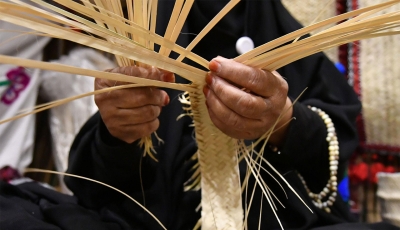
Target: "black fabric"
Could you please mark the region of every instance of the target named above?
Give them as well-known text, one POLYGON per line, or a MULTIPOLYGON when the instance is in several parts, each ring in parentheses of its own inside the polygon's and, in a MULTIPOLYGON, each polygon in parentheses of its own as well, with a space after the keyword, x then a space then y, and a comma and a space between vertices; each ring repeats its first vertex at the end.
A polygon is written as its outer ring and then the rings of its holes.
POLYGON ((28 182, 17 185, 12 185, 0 180, 0 229, 5 230, 62 230, 86 230, 90 229, 103 230, 114 230, 131 229, 131 227, 117 215, 108 210, 93 211, 78 205, 76 197, 62 194, 50 188, 35 182, 28 182))
MULTIPOLYGON (((285 229, 310 229, 314 227, 350 222, 354 221, 345 203, 339 197, 332 208, 332 214, 328 214, 314 207, 296 173, 301 172, 312 190, 318 192, 324 187, 329 178, 328 147, 326 140, 326 128, 319 116, 305 106, 310 105, 319 107, 330 115, 337 129, 341 152, 340 160, 341 164, 340 172, 344 171, 346 161, 350 156, 357 145, 355 119, 360 110, 360 103, 351 88, 329 60, 322 54, 317 54, 291 64, 279 70, 289 83, 289 96, 294 99, 306 88, 306 92, 294 106, 293 116, 297 119, 291 122, 287 139, 280 155, 269 152, 263 154, 270 161, 307 203, 314 213, 311 213, 287 187, 283 185, 288 196, 287 200, 278 184, 268 175, 262 174, 263 178, 280 199, 286 208, 279 208, 278 215, 285 229)), ((130 145, 121 143, 111 146, 109 140, 114 139, 108 132, 98 113, 91 118, 78 136, 71 150, 68 172, 97 179, 121 189, 142 203, 161 220, 168 229, 192 229, 201 215, 195 210, 200 202, 200 192, 183 192, 183 185, 190 175, 193 162, 189 159, 196 151, 193 129, 190 125, 192 121, 188 117, 175 121, 183 111, 177 97, 180 92, 167 90, 172 100, 169 106, 163 109, 160 119, 160 127, 157 133, 166 143, 158 145, 155 139, 158 163, 147 157, 143 158, 141 169, 138 165, 143 151, 138 148, 136 143, 130 145), (143 181, 143 193, 140 182, 140 170, 143 181)), ((241 1, 192 51, 209 60, 219 55, 229 58, 237 57, 235 44, 238 38, 245 35, 252 38, 256 47, 299 28, 300 24, 292 18, 280 2, 275 0, 253 1, 241 1)), ((85 207, 102 208, 106 207, 124 217, 134 229, 161 229, 149 215, 131 201, 109 189, 84 181, 67 177, 66 182, 85 207)), ((179 41, 183 47, 199 32, 227 1, 199 1, 195 2, 179 41)), ((261 229, 281 229, 266 200, 262 200, 263 205, 261 229)), ((249 230, 257 229, 261 203, 261 191, 257 188, 249 218, 249 230)), ((163 35, 174 1, 160 1, 159 9, 163 9, 159 19, 158 32, 163 35)), ((242 161, 240 168, 243 177, 245 165, 242 161)), ((249 183, 255 183, 252 178, 249 183)))
MULTIPOLYGON (((283 203, 286 208, 280 207, 277 213, 285 229, 310 229, 328 225, 332 225, 319 230, 338 229, 334 225, 354 222, 346 204, 338 198, 329 214, 314 207, 296 173, 301 172, 312 191, 318 192, 324 187, 329 177, 328 148, 326 141, 326 127, 317 114, 308 109, 307 105, 316 106, 328 113, 336 127, 341 151, 340 159, 341 165, 339 176, 346 166, 345 162, 349 158, 357 144, 355 123, 355 119, 360 110, 360 103, 351 88, 329 60, 322 54, 317 54, 291 64, 279 70, 289 83, 289 96, 294 100, 306 88, 306 92, 294 106, 293 115, 296 119, 291 122, 287 138, 280 154, 265 151, 264 156, 286 179, 313 211, 312 214, 281 181, 288 196, 287 200, 278 184, 268 175, 262 173, 262 177, 283 203)), ((122 190, 144 205, 169 229, 192 229, 200 217, 200 213, 195 211, 200 202, 200 192, 183 192, 183 186, 191 174, 194 163, 191 158, 197 149, 191 120, 188 116, 176 121, 177 117, 183 113, 178 97, 181 92, 167 90, 171 99, 170 105, 163 109, 160 119, 160 127, 157 133, 164 140, 164 144, 160 144, 154 139, 158 162, 142 156, 143 150, 138 147, 137 143, 127 144, 111 136, 104 124, 99 114, 95 114, 85 125, 77 136, 70 153, 68 172, 98 180, 122 190)), ((87 229, 111 229, 110 225, 130 229, 143 229, 156 230, 161 228, 148 213, 126 197, 106 187, 79 179, 66 177, 65 181, 78 199, 78 203, 68 203, 62 206, 46 201, 44 206, 51 211, 40 213, 47 218, 34 219, 62 225, 67 222, 86 223, 93 222, 93 227, 86 225, 87 229), (62 213, 66 218, 58 219, 62 213)), ((299 28, 299 23, 294 20, 278 0, 248 0, 242 1, 195 47, 194 52, 209 60, 218 55, 230 58, 236 57, 235 44, 238 38, 245 35, 251 37, 257 46, 265 43, 299 28)), ((223 1, 196 0, 178 42, 185 47, 190 41, 227 2, 223 1)), ((261 229, 281 229, 265 198, 261 201, 261 190, 256 189, 252 208, 248 220, 249 230, 258 229, 261 202, 263 207, 261 229)), ((159 1, 159 9, 157 29, 159 34, 163 35, 175 1, 159 1)), ((355 229, 374 229, 373 226, 355 224, 355 229)), ((242 162, 240 166, 242 178, 246 165, 242 162)), ((250 179, 250 185, 254 184, 254 179, 250 179)), ((179 82, 185 81, 178 77, 179 82)))
MULTIPOLYGON (((15 186, 2 181, 0 181, 0 230, 62 230, 122 230, 145 229, 154 229, 152 228, 144 228, 131 226, 120 216, 105 208, 97 211, 87 209, 77 204, 76 198, 56 192, 52 189, 35 182, 29 182, 21 184, 15 186)), ((361 223, 345 223, 336 225, 317 228, 312 230, 398 230, 399 228, 393 226, 385 223, 365 224, 361 223)))

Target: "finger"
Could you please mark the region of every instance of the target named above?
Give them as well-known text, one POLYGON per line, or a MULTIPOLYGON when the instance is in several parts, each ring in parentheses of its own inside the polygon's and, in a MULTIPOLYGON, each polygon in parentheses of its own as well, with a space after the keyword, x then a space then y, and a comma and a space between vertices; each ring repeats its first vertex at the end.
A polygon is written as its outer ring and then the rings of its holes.
POLYGON ((150 105, 162 107, 168 104, 170 100, 168 94, 163 90, 157 88, 151 87, 146 87, 142 88, 135 88, 130 90, 125 88, 122 92, 116 92, 115 98, 116 98, 114 105, 122 109, 131 109, 141 107, 146 105, 150 105))
POLYGON ((247 89, 256 94, 264 97, 268 97, 275 94, 277 90, 281 87, 282 81, 281 77, 275 75, 270 72, 262 70, 257 68, 253 68, 237 62, 233 60, 221 57, 217 57, 212 60, 209 64, 210 72, 215 75, 225 79, 239 86, 247 89))
MULTIPOLYGON (((151 87, 141 87, 139 88, 121 89, 112 91, 107 93, 99 94, 95 95, 95 101, 98 106, 101 105, 107 104, 110 106, 114 106, 119 108, 123 108, 127 109, 140 107, 149 104, 149 105, 164 106, 169 103, 170 99, 167 93, 163 90, 157 88, 151 87)), ((96 82, 102 80, 96 80, 96 82)), ((96 88, 100 88, 98 85, 96 88)))
POLYGON ((259 119, 265 116, 271 106, 269 101, 259 96, 248 93, 234 86, 223 79, 209 74, 207 77, 207 82, 213 82, 205 87, 210 87, 204 91, 210 90, 213 94, 206 95, 207 100, 211 101, 215 100, 214 96, 218 98, 223 104, 236 113, 247 118, 255 119, 259 119))
POLYGON ((221 116, 220 112, 213 109, 209 109, 210 118, 215 126, 228 136, 238 139, 255 139, 259 137, 264 133, 261 127, 265 127, 258 121, 245 118, 236 117, 235 115, 221 116))
MULTIPOLYGON (((175 76, 173 73, 153 67, 148 67, 130 66, 127 66, 123 67, 117 67, 107 71, 109 72, 123 74, 125 75, 143 78, 160 81, 171 82, 175 82, 175 76)), ((130 83, 121 82, 117 82, 112 80, 106 80, 108 86, 113 86, 117 85, 130 84, 130 83)))
POLYGON ((132 143, 137 140, 143 137, 151 135, 154 132, 158 129, 159 125, 159 121, 160 120, 157 119, 144 123, 136 125, 114 125, 116 126, 111 125, 107 126, 108 129, 111 135, 128 143, 132 143))
POLYGON ((161 107, 157 106, 150 105, 146 105, 138 108, 132 109, 116 109, 114 113, 109 115, 104 115, 104 119, 110 118, 111 120, 111 116, 114 116, 116 121, 121 125, 133 125, 150 122, 151 121, 158 118, 160 114, 161 110, 161 107))
POLYGON ((211 90, 208 94, 209 99, 207 99, 207 104, 211 119, 217 118, 224 127, 218 127, 223 128, 225 127, 229 129, 239 130, 240 131, 257 130, 265 126, 261 120, 244 117, 230 109, 220 100, 216 96, 211 90))
POLYGON ((163 90, 158 89, 153 87, 142 87, 144 88, 139 88, 125 89, 114 91, 109 94, 103 94, 104 97, 110 97, 106 99, 115 106, 122 109, 131 109, 141 107, 146 105, 163 106, 167 105, 169 101, 169 97, 167 93, 163 90))

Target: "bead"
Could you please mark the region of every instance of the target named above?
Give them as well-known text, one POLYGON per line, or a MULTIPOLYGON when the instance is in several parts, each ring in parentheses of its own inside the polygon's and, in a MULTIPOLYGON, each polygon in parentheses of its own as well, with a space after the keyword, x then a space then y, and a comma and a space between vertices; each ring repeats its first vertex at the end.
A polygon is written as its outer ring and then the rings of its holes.
POLYGON ((336 140, 332 140, 331 142, 330 140, 330 145, 338 145, 338 141, 336 140))
POLYGON ((309 189, 303 177, 299 173, 298 175, 314 205, 318 208, 322 209, 329 213, 331 212, 329 206, 332 206, 335 201, 335 197, 337 196, 337 173, 339 161, 339 143, 336 134, 335 128, 330 116, 320 109, 315 107, 308 106, 311 110, 317 113, 325 123, 327 129, 327 133, 326 140, 328 143, 329 156, 329 160, 330 178, 327 184, 322 190, 319 194, 312 193, 309 189), (320 201, 324 198, 327 200, 324 202, 320 201), (325 198, 329 193, 329 197, 325 198))
POLYGON ((246 53, 247 52, 253 49, 254 49, 254 43, 252 39, 249 37, 246 36, 239 38, 236 43, 236 51, 240 54, 246 53))
POLYGON ((330 165, 338 165, 338 161, 334 160, 330 162, 330 165))
POLYGON ((330 166, 330 170, 333 171, 338 169, 338 167, 336 166, 330 166))

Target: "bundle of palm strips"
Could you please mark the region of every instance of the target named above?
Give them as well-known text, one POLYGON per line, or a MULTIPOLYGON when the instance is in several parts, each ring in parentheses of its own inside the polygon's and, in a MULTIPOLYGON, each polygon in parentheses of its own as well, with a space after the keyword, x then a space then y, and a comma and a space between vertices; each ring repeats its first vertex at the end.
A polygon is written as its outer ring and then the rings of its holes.
MULTIPOLYGON (((201 178, 202 200, 201 205, 202 229, 244 229, 247 212, 242 209, 241 192, 247 181, 240 183, 238 165, 239 160, 243 159, 247 161, 251 173, 258 178, 259 162, 264 160, 259 152, 257 157, 250 157, 251 147, 244 146, 243 142, 225 135, 215 127, 209 118, 202 91, 205 81, 206 72, 198 68, 182 63, 183 58, 187 58, 204 67, 208 68, 208 61, 192 52, 192 49, 207 33, 240 0, 231 0, 210 22, 187 47, 180 47, 175 43, 194 0, 177 0, 175 4, 165 35, 155 34, 157 7, 157 0, 128 0, 124 1, 94 0, 82 0, 78 3, 70 0, 57 0, 51 1, 71 10, 66 11, 42 0, 31 0, 32 4, 26 4, 30 1, 11 0, 9 1, 0 1, 0 19, 18 25, 31 29, 38 35, 67 39, 77 43, 115 55, 119 65, 145 65, 154 66, 177 74, 189 80, 191 84, 182 84, 168 83, 123 75, 77 68, 58 64, 41 62, 0 55, 0 63, 4 63, 27 67, 70 73, 131 83, 127 85, 108 88, 41 105, 16 116, 0 122, 8 122, 21 117, 50 108, 83 96, 107 92, 125 87, 140 87, 147 86, 164 87, 188 92, 189 96, 181 99, 191 106, 187 109, 193 117, 198 147, 197 157, 199 164, 198 174, 201 178), (176 60, 168 56, 172 51, 180 55, 176 60), (161 46, 158 52, 153 51, 154 43, 161 46), (127 18, 124 18, 123 5, 128 9, 127 18), (91 18, 95 22, 84 19, 91 18), (69 12, 76 12, 79 16, 69 12)), ((400 4, 400 0, 394 0, 357 10, 316 23, 260 46, 233 59, 247 65, 272 71, 304 57, 339 45, 362 39, 391 35, 400 33, 397 29, 400 25, 400 12, 374 16, 378 12, 392 5, 400 4), (309 37, 304 35, 329 25, 333 26, 309 37)), ((273 202, 271 193, 259 177, 256 182, 261 188, 266 198, 273 202)), ((147 149, 146 153, 151 154, 150 138, 144 138, 143 143, 147 149)), ((266 141, 275 127, 272 127, 258 142, 266 141)))

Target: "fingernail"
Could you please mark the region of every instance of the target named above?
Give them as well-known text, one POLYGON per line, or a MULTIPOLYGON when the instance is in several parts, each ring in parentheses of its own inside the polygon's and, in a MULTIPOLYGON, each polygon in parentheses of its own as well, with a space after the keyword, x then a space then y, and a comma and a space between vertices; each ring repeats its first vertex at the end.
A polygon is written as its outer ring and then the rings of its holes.
POLYGON ((207 84, 207 85, 211 85, 213 81, 213 76, 209 73, 208 73, 205 80, 207 84))
POLYGON ((168 105, 170 101, 170 100, 169 96, 166 96, 164 100, 164 106, 168 105))
POLYGON ((214 60, 212 60, 209 64, 209 66, 210 70, 214 72, 219 73, 220 69, 221 69, 221 65, 218 61, 214 60))
POLYGON ((163 73, 161 77, 161 80, 165 82, 175 82, 175 75, 173 73, 167 72, 169 73, 163 73))
POLYGON ((208 96, 209 91, 209 87, 208 86, 204 86, 203 88, 203 92, 206 97, 208 96))

